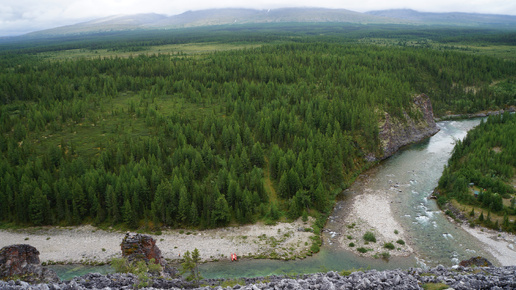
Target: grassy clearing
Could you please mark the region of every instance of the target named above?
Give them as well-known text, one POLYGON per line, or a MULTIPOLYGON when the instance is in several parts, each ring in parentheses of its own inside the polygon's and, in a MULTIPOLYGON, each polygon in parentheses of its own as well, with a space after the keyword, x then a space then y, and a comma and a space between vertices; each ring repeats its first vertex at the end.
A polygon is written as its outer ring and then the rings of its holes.
POLYGON ((118 57, 125 58, 142 54, 146 54, 150 55, 155 54, 171 54, 196 55, 220 51, 240 49, 247 49, 259 47, 263 45, 259 43, 248 44, 236 43, 226 43, 212 42, 210 43, 198 43, 176 44, 171 44, 159 46, 154 46, 138 51, 116 51, 105 49, 89 50, 91 49, 74 49, 41 53, 40 56, 56 60, 60 60, 82 58, 86 58, 88 59, 102 57, 118 57))
POLYGON ((499 58, 510 61, 516 61, 516 47, 508 45, 465 44, 463 43, 445 44, 433 41, 429 39, 407 40, 403 39, 371 38, 366 38, 358 40, 361 43, 368 44, 372 44, 380 46, 393 46, 416 47, 424 47, 439 50, 448 50, 461 52, 478 56, 489 56, 499 58))

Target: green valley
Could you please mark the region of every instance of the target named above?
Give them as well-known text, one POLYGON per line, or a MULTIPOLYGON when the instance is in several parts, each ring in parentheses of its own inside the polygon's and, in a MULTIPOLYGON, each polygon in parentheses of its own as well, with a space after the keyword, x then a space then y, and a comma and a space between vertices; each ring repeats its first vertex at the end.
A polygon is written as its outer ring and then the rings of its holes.
MULTIPOLYGON (((6 226, 94 224, 159 231, 161 226, 197 228, 201 229, 262 221, 269 223, 308 215, 319 218, 313 230, 320 231, 337 193, 348 186, 359 173, 373 163, 366 156, 382 157, 379 123, 386 112, 395 118, 408 115, 415 119, 421 118, 421 112, 414 109, 413 98, 423 92, 431 97, 435 115, 442 116, 448 113, 471 113, 516 105, 513 89, 508 89, 516 76, 515 60, 469 53, 447 48, 443 41, 438 46, 402 45, 401 39, 421 40, 412 32, 424 30, 429 39, 438 34, 430 28, 396 27, 384 34, 397 41, 381 44, 362 41, 365 37, 385 31, 378 27, 368 28, 346 24, 314 24, 306 28, 298 24, 264 24, 252 32, 251 26, 234 27, 200 28, 173 31, 158 31, 92 35, 82 39, 71 37, 55 42, 34 40, 2 46, 0 56, 0 221, 6 226)), ((491 37, 504 39, 506 31, 491 37)))

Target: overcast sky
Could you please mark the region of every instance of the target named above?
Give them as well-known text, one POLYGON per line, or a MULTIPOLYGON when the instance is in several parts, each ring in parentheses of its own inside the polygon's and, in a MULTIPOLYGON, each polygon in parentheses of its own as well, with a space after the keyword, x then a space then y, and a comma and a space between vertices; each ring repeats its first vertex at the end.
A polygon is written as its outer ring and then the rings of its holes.
POLYGON ((382 0, 256 0, 252 1, 230 0, 118 0, 0 0, 0 36, 14 35, 66 25, 101 17, 120 14, 155 13, 170 15, 175 15, 190 10, 197 10, 213 8, 246 8, 271 9, 285 7, 312 7, 341 8, 361 12, 375 10, 401 8, 408 8, 426 12, 467 12, 516 15, 516 0, 392 0, 388 1, 382 0))

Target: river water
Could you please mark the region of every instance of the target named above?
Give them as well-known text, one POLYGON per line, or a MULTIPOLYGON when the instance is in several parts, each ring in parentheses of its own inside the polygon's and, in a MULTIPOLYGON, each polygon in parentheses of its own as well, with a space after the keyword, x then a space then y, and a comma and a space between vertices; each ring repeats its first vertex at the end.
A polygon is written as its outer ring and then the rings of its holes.
POLYGON ((242 260, 237 263, 225 261, 204 264, 199 267, 204 278, 230 278, 275 275, 290 275, 319 272, 355 269, 388 269, 443 265, 450 266, 470 257, 481 255, 494 262, 496 260, 488 253, 483 251, 480 242, 460 228, 448 221, 444 214, 440 212, 434 200, 427 199, 436 186, 443 169, 453 149, 455 140, 464 138, 469 130, 479 124, 480 119, 472 119, 457 121, 444 121, 437 124, 440 129, 438 133, 423 143, 407 147, 365 173, 348 189, 339 196, 332 216, 344 215, 346 199, 360 193, 367 188, 375 190, 388 189, 394 184, 398 184, 399 191, 391 205, 391 209, 404 231, 409 234, 416 254, 409 257, 394 257, 388 260, 360 257, 354 253, 340 249, 332 240, 332 236, 327 233, 323 235, 323 245, 320 253, 302 260, 287 261, 267 260, 242 260))

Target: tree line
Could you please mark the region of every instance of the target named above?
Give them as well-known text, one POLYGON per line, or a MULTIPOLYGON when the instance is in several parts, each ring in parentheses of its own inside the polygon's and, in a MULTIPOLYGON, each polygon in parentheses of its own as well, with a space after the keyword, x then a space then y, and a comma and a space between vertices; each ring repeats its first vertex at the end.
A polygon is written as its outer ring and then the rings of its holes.
POLYGON ((334 193, 343 188, 367 162, 364 157, 369 154, 382 155, 377 127, 385 111, 397 118, 406 113, 417 119, 421 115, 413 108, 412 97, 422 92, 429 94, 437 111, 470 111, 513 104, 514 96, 509 92, 491 87, 492 81, 516 75, 515 64, 492 58, 429 50, 362 45, 309 42, 282 44, 189 57, 175 54, 142 55, 126 58, 119 57, 54 61, 19 55, 0 71, 0 207, 0 220, 23 225, 36 224, 124 224, 132 228, 142 225, 211 228, 235 223, 250 223, 261 219, 273 221, 283 216, 295 218, 307 213, 317 216, 331 209, 334 193), (474 93, 463 89, 469 86, 481 87, 474 93))
MULTIPOLYGON (((438 183, 439 197, 439 203, 443 204, 446 200, 455 199, 461 203, 473 206, 480 209, 476 214, 483 213, 478 218, 482 224, 498 229, 502 228, 507 231, 516 231, 516 223, 509 223, 509 215, 516 215, 514 181, 516 162, 516 115, 508 113, 501 115, 489 117, 486 121, 482 121, 480 125, 470 131, 463 141, 457 140, 451 157, 438 183), (484 215, 483 211, 503 216, 503 223, 493 222, 484 215)), ((473 210, 471 216, 475 216, 473 210)))

